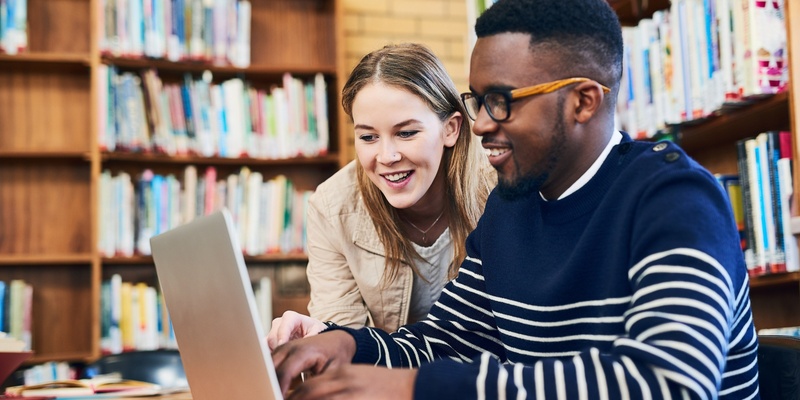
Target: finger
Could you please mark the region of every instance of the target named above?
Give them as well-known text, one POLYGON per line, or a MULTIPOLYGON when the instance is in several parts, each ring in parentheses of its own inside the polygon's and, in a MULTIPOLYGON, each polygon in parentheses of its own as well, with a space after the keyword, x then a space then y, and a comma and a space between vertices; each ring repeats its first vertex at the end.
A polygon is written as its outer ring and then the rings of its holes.
POLYGON ((348 387, 345 381, 335 374, 325 374, 315 376, 312 378, 307 378, 305 382, 296 388, 286 400, 329 399, 351 399, 351 396, 347 395, 348 387))
POLYGON ((318 363, 318 357, 300 348, 287 344, 278 347, 273 355, 273 361, 276 367, 276 374, 281 388, 285 395, 291 384, 292 380, 303 371, 317 368, 311 368, 318 363))
POLYGON ((267 337, 267 342, 269 347, 271 351, 278 347, 281 343, 278 338, 278 328, 282 325, 282 321, 281 316, 277 318, 273 319, 271 327, 267 337))
POLYGON ((286 343, 292 339, 302 337, 302 332, 298 332, 298 330, 301 326, 296 318, 291 318, 284 314, 284 318, 279 326, 276 327, 276 339, 277 345, 280 345, 286 343))

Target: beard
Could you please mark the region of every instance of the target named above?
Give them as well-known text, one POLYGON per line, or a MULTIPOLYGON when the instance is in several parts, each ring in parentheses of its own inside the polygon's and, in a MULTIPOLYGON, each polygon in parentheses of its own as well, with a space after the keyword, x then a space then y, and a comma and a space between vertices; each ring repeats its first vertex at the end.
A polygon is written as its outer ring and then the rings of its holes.
POLYGON ((496 191, 499 197, 507 201, 515 201, 522 198, 526 198, 532 194, 538 192, 543 182, 546 181, 547 174, 535 175, 531 174, 526 176, 523 176, 516 180, 509 180, 498 176, 498 183, 496 187, 496 191))
POLYGON ((563 106, 565 98, 559 95, 556 122, 553 128, 554 134, 546 157, 542 167, 539 171, 533 171, 523 172, 518 159, 514 158, 514 162, 516 173, 516 179, 511 179, 498 175, 498 182, 496 190, 499 197, 507 201, 513 201, 525 198, 540 191, 542 185, 548 180, 550 172, 556 166, 565 147, 566 135, 563 119, 563 106))

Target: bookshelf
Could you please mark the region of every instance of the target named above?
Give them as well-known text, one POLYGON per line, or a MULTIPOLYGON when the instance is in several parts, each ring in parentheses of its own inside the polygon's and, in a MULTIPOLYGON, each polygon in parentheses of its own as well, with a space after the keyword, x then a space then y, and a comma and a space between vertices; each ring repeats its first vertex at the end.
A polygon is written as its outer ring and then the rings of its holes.
MULTIPOLYGON (((770 130, 784 130, 792 132, 794 151, 797 158, 800 127, 800 100, 797 96, 800 91, 800 63, 796 60, 800 51, 800 21, 800 5, 785 1, 789 64, 789 90, 734 109, 723 109, 710 118, 684 124, 677 129, 677 141, 686 152, 713 173, 730 174, 737 173, 736 141, 770 130)), ((754 321, 757 329, 800 325, 800 272, 768 275, 751 278, 750 292, 754 321)), ((654 12, 671 6, 669 0, 607 0, 618 14, 623 25, 636 25, 640 19, 652 16, 654 12)), ((796 160, 793 164, 793 184, 795 191, 800 189, 800 164, 796 160)), ((797 217, 800 204, 800 196, 794 195, 793 200, 793 216, 797 217)))
MULTIPOLYGON (((0 280, 23 279, 34 287, 32 332, 35 355, 28 363, 51 361, 91 361, 100 356, 100 283, 117 273, 126 281, 155 283, 155 270, 150 256, 103 257, 97 247, 99 231, 99 181, 102 170, 125 171, 134 176, 147 167, 161 173, 180 172, 188 165, 217 167, 221 176, 245 166, 269 179, 279 174, 286 175, 298 189, 310 190, 348 162, 344 117, 339 105, 339 94, 344 81, 342 6, 339 0, 252 0, 250 65, 245 68, 194 62, 171 62, 158 59, 129 59, 100 54, 102 0, 28 0, 28 49, 17 55, 0 54, 0 280), (186 72, 196 77, 208 69, 217 81, 242 76, 258 89, 280 84, 283 73, 306 78, 322 73, 327 84, 330 137, 327 155, 319 157, 283 159, 172 157, 162 155, 106 152, 99 150, 98 138, 100 114, 99 71, 105 64, 133 72, 155 67, 164 80, 175 82, 186 72)), ((286 309, 305 310, 308 296, 295 292, 281 294, 279 269, 284 265, 305 265, 306 255, 293 253, 245 257, 253 277, 273 276, 273 314, 278 315, 286 309)))

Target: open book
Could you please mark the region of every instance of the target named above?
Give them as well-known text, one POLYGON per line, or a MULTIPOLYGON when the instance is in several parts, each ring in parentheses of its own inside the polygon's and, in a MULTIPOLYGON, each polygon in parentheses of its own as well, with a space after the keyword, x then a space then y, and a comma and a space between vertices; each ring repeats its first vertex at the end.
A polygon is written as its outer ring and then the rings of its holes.
POLYGON ((5 392, 6 397, 74 397, 89 396, 99 394, 116 394, 128 396, 139 396, 160 394, 160 385, 142 381, 123 379, 117 374, 107 374, 88 379, 70 380, 60 380, 31 385, 16 386, 8 387, 5 392))

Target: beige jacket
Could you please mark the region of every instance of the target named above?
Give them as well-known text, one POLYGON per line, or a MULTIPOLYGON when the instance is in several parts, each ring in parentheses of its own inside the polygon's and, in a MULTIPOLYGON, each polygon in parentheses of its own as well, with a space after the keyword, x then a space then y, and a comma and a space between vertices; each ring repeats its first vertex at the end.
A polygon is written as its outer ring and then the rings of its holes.
POLYGON ((384 249, 357 189, 355 161, 350 163, 320 185, 310 198, 307 211, 307 237, 309 261, 307 273, 311 288, 311 298, 308 308, 311 316, 322 321, 329 321, 348 326, 373 326, 389 331, 394 331, 407 322, 413 281, 411 268, 401 268, 396 278, 387 286, 383 287, 383 275, 385 268, 384 249))

